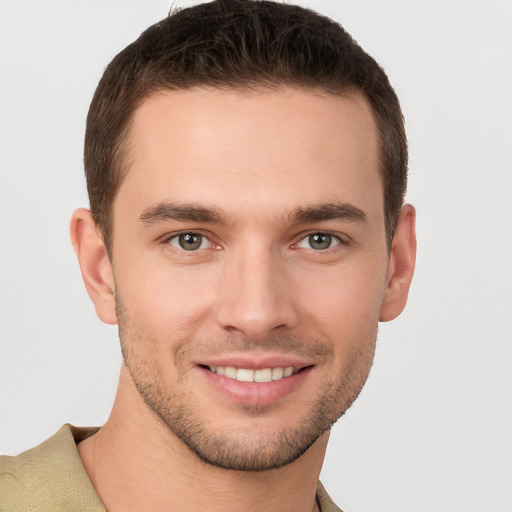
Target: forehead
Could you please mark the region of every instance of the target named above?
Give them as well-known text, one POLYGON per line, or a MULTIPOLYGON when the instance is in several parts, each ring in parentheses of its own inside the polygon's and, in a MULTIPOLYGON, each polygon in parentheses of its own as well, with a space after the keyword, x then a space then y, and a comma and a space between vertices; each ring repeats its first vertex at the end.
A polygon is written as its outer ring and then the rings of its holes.
POLYGON ((355 201, 377 212, 383 208, 382 187, 379 172, 377 132, 371 107, 361 94, 335 96, 317 91, 306 91, 290 88, 271 90, 223 90, 202 88, 189 90, 159 92, 143 102, 135 112, 128 136, 128 170, 114 204, 114 217, 117 203, 123 203, 133 215, 158 202, 183 202, 206 203, 242 214, 256 205, 276 215, 305 203, 355 201))

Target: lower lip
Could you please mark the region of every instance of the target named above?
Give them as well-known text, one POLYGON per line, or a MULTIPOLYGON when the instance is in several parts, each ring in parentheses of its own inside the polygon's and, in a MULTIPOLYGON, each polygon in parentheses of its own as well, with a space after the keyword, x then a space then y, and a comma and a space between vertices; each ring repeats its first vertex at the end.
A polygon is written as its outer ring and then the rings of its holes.
POLYGON ((312 367, 308 367, 291 376, 274 381, 262 383, 252 382, 243 382, 220 375, 202 367, 198 367, 204 376, 215 390, 228 397, 231 401, 245 405, 259 406, 271 404, 291 394, 300 387, 311 371, 312 367))

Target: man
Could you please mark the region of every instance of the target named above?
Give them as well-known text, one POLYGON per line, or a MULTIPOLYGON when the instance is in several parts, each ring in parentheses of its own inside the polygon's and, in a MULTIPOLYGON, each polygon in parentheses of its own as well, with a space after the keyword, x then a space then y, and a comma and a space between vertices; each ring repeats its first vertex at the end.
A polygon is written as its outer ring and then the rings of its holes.
POLYGON ((348 409, 363 387, 372 363, 378 322, 393 320, 405 307, 415 261, 414 208, 403 204, 407 171, 406 139, 398 100, 382 69, 337 24, 303 8, 269 2, 223 0, 179 11, 147 30, 111 62, 99 84, 88 115, 84 157, 91 210, 78 209, 71 220, 71 236, 88 292, 102 321, 118 325, 124 361, 113 411, 102 429, 82 429, 66 426, 39 447, 2 462, 2 510, 254 510, 338 511, 318 481, 331 425, 348 409))

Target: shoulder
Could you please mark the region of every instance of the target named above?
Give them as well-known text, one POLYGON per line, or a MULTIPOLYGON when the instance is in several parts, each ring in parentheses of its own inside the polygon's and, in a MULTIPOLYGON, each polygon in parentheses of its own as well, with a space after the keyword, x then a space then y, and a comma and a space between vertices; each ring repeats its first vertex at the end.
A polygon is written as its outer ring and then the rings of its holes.
POLYGON ((2 512, 20 511, 21 510, 38 512, 60 510, 66 510, 96 512, 104 512, 104 508, 95 492, 82 464, 76 448, 76 442, 94 433, 95 429, 78 429, 66 424, 56 434, 38 446, 13 457, 0 456, 0 485, 2 512))
POLYGON ((318 504, 319 506, 320 512, 343 512, 332 500, 323 486, 320 481, 318 482, 316 495, 318 504))

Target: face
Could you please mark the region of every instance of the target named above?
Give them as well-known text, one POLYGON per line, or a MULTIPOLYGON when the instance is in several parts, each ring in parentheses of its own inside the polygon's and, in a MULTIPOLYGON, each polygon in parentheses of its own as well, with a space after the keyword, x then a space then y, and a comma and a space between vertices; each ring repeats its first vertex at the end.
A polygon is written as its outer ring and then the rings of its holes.
POLYGON ((389 257, 384 228, 383 190, 378 170, 376 129, 370 107, 361 95, 338 97, 286 88, 272 91, 224 91, 200 89, 160 93, 145 101, 136 112, 130 134, 129 169, 114 203, 112 261, 120 335, 125 363, 139 392, 154 413, 200 458, 219 467, 244 470, 262 470, 279 467, 298 458, 343 414, 361 390, 372 363, 379 316, 385 291, 389 257))

